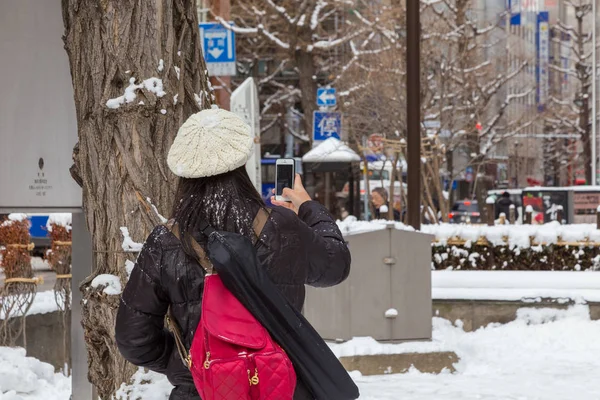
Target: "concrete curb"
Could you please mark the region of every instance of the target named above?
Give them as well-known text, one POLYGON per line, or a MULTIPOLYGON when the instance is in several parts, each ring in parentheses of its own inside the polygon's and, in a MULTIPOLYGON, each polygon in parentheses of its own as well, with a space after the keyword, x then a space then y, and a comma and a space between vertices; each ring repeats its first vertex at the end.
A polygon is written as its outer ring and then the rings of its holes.
POLYGON ((411 353, 361 356, 341 357, 340 360, 343 366, 349 371, 360 371, 362 375, 368 376, 373 375, 394 374, 407 372, 412 366, 421 372, 435 374, 441 373, 445 369, 451 372, 455 372, 454 364, 460 360, 454 352, 434 352, 432 353, 411 353))

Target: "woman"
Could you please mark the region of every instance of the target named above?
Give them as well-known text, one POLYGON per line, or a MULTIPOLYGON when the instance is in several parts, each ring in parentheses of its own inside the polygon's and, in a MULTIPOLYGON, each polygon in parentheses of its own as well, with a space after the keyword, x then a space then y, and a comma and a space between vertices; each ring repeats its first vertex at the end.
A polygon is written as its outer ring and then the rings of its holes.
MULTIPOLYGON (((200 317, 204 278, 203 271, 196 261, 190 243, 185 240, 187 233, 196 233, 201 220, 206 220, 214 229, 239 233, 255 240, 258 257, 273 282, 298 310, 302 309, 305 296, 305 284, 320 287, 336 285, 348 277, 350 266, 350 254, 335 221, 324 207, 310 199, 297 175, 294 190, 286 189, 283 193, 292 203, 272 201, 275 206, 261 232, 254 232, 253 223, 260 210, 266 206, 250 180, 244 167, 254 145, 250 130, 238 117, 226 110, 204 110, 190 117, 181 127, 168 156, 169 167, 180 179, 170 224, 157 226, 149 236, 139 256, 121 300, 116 323, 116 339, 119 349, 125 358, 134 364, 166 375, 174 387, 170 399, 199 399, 191 375, 179 357, 172 334, 164 329, 164 318, 169 307, 173 318, 181 330, 185 346, 189 349, 200 317), (177 224, 179 234, 175 237, 169 226, 177 224)), ((299 381, 294 399, 312 399, 306 388, 299 381)))
MULTIPOLYGON (((374 219, 388 219, 389 208, 390 206, 388 198, 389 196, 387 190, 381 187, 373 189, 371 196, 371 201, 373 205, 374 209, 374 219)), ((395 221, 400 221, 400 212, 394 208, 393 213, 395 221)))

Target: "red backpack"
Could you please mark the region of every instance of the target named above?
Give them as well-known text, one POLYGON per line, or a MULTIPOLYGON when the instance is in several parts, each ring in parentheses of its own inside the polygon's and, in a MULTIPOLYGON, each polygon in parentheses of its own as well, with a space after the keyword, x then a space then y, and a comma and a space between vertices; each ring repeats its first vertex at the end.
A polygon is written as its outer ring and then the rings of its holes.
MULTIPOLYGON (((223 284, 219 276, 215 273, 208 257, 199 244, 192 240, 192 244, 197 255, 199 263, 207 272, 205 278, 201 318, 188 353, 185 348, 178 328, 169 317, 167 322, 174 334, 177 347, 182 358, 190 370, 196 387, 202 400, 292 400, 296 384, 296 375, 290 359, 279 345, 275 342, 267 331, 223 284)), ((255 232, 260 233, 268 217, 265 210, 261 210, 254 223, 255 232)))

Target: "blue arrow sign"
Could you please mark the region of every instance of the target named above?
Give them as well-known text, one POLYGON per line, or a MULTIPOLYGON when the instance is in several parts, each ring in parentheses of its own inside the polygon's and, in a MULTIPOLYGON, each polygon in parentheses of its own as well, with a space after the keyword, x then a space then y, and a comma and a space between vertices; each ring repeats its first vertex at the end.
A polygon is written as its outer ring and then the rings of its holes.
POLYGON ((332 107, 337 104, 336 97, 336 88, 318 88, 317 93, 317 105, 321 107, 332 107))
POLYGON ((200 23, 200 32, 202 49, 207 66, 209 74, 213 76, 228 76, 235 75, 236 69, 236 59, 235 36, 234 32, 227 29, 219 23, 200 23))
POLYGON ((342 123, 341 113, 337 112, 327 112, 315 111, 313 115, 313 141, 316 142, 323 141, 332 137, 339 139, 341 138, 341 131, 342 123))

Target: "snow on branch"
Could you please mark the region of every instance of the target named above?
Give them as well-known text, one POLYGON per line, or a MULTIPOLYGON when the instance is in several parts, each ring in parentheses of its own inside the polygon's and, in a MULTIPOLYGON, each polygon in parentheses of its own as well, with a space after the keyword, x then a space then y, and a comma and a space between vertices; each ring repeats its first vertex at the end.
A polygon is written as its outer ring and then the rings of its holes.
POLYGON ((281 48, 285 49, 289 49, 290 45, 287 43, 285 43, 276 36, 264 28, 264 25, 260 24, 257 28, 258 28, 259 32, 281 48))
POLYGON ((284 49, 289 49, 290 45, 284 42, 280 39, 274 34, 265 29, 264 25, 260 24, 255 28, 243 28, 230 24, 221 17, 216 17, 216 20, 227 29, 241 35, 256 34, 260 34, 270 40, 271 42, 284 49))
POLYGON ((278 5, 277 5, 271 0, 265 0, 268 5, 273 9, 289 24, 295 24, 295 19, 291 18, 285 7, 278 5))
POLYGON ((273 120, 263 127, 261 123, 261 134, 265 133, 266 132, 272 128, 279 120, 278 117, 274 117, 273 120))
POLYGON ((320 21, 319 16, 319 15, 323 9, 327 6, 327 4, 324 0, 319 0, 316 5, 311 17, 310 29, 313 31, 318 27, 320 21))
POLYGON ((577 75, 572 69, 568 68, 566 69, 553 64, 550 64, 549 66, 552 70, 565 74, 567 74, 573 77, 577 78, 577 75))
POLYGON ((357 85, 344 91, 338 93, 338 96, 341 97, 345 97, 349 96, 354 92, 362 89, 368 87, 368 84, 361 84, 357 85))
POLYGON ((310 47, 323 50, 332 49, 340 46, 350 41, 358 36, 362 34, 367 30, 364 29, 360 29, 358 30, 338 39, 330 40, 322 40, 315 43, 310 47))
POLYGON ((275 70, 273 73, 259 81, 259 86, 267 83, 273 80, 275 76, 285 69, 286 65, 287 67, 288 60, 283 60, 275 70))

